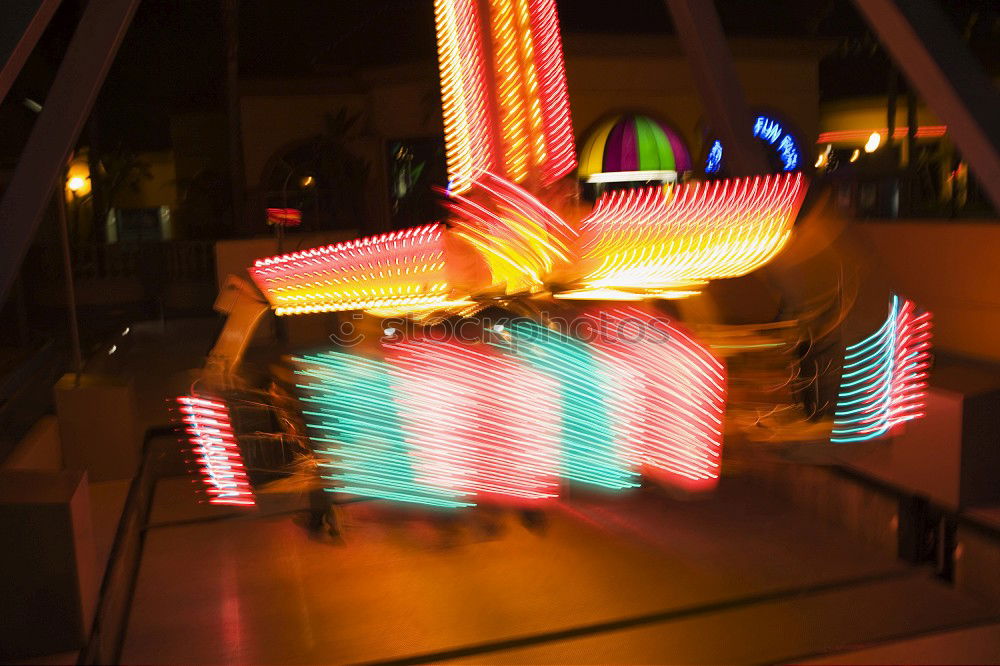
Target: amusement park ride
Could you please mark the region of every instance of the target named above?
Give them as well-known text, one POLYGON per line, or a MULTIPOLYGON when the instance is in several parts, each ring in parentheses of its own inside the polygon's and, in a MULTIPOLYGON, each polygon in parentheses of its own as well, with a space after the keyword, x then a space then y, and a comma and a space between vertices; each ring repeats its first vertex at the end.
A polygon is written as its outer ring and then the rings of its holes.
MULTIPOLYGON (((747 275, 771 261, 789 243, 809 183, 802 171, 751 177, 612 188, 601 195, 591 211, 581 211, 574 178, 577 162, 555 0, 436 0, 435 7, 449 184, 447 221, 258 260, 249 270, 254 285, 231 276, 216 306, 230 317, 192 394, 177 398, 176 409, 211 503, 253 507, 261 484, 311 465, 332 497, 381 500, 457 510, 483 503, 537 509, 573 488, 619 492, 649 482, 684 492, 711 490, 720 474, 727 394, 725 351, 666 313, 662 303, 699 294, 710 281, 747 275), (280 318, 319 313, 365 313, 379 334, 291 354, 287 390, 249 388, 238 372, 248 343, 268 309, 280 318), (233 415, 251 403, 281 414, 268 437, 266 427, 239 425, 233 415)), ((882 437, 908 420, 919 418, 929 363, 930 317, 904 298, 893 297, 883 326, 847 349, 829 447, 882 437)))

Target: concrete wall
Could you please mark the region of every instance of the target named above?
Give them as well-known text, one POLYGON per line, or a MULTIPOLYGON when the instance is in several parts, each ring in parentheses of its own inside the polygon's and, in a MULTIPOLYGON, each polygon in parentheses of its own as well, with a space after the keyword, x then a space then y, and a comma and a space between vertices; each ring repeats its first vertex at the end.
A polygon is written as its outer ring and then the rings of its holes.
POLYGON ((149 208, 165 206, 173 208, 178 203, 177 180, 173 151, 145 152, 140 154, 138 158, 147 163, 151 178, 138 181, 138 189, 125 188, 119 192, 112 203, 115 207, 124 208, 149 208))
POLYGON ((951 221, 870 222, 855 224, 856 232, 869 242, 881 261, 881 269, 894 288, 934 314, 936 347, 983 360, 1000 361, 1000 272, 1000 219, 978 223, 951 221))
MULTIPOLYGON (((569 35, 566 39, 567 76, 575 130, 579 143, 589 128, 608 112, 624 110, 647 110, 672 123, 685 139, 696 163, 702 154, 705 112, 695 86, 692 71, 685 57, 673 40, 644 36, 631 37, 624 44, 619 38, 602 35, 569 35)), ((819 47, 811 44, 774 40, 770 49, 762 48, 762 44, 751 40, 733 40, 731 45, 738 77, 751 107, 773 110, 790 120, 800 134, 801 148, 808 151, 815 139, 819 123, 818 63, 819 47)))
POLYGON ((40 655, 68 652, 82 647, 90 630, 100 584, 91 524, 89 493, 86 473, 80 471, 4 470, 0 472, 0 531, 4 536, 4 548, 0 550, 0 629, 0 662, 10 663, 14 660, 40 655))
POLYGON ((62 454, 58 420, 54 415, 47 415, 38 420, 16 447, 0 464, 1 469, 62 470, 62 454))

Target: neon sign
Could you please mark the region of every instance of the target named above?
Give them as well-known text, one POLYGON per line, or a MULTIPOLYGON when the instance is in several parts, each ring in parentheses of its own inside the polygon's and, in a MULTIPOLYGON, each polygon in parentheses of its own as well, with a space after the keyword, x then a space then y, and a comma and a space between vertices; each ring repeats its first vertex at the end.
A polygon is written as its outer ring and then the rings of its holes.
MULTIPOLYGON (((757 115, 752 132, 753 136, 773 147, 780 162, 783 171, 793 171, 799 168, 801 161, 801 153, 796 140, 790 132, 778 121, 765 115, 757 115)), ((706 160, 705 173, 714 173, 719 172, 722 166, 723 148, 721 141, 715 140, 710 149, 706 160)))
POLYGON ((723 150, 721 141, 715 140, 709 152, 705 169, 706 173, 713 173, 718 172, 721 166, 723 150))

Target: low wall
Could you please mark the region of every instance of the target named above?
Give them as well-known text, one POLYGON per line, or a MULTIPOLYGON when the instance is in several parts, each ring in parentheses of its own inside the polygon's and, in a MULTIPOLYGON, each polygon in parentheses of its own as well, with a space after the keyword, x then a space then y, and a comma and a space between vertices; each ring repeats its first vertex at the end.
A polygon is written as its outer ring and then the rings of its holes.
POLYGON ((0 464, 1 469, 62 470, 62 454, 58 420, 54 415, 47 415, 38 420, 26 435, 0 464))
POLYGON ((853 225, 858 234, 869 242, 882 263, 881 269, 895 289, 935 315, 935 347, 967 356, 1000 362, 1000 351, 996 331, 1000 330, 1000 220, 973 222, 941 220, 921 221, 860 222, 853 225))

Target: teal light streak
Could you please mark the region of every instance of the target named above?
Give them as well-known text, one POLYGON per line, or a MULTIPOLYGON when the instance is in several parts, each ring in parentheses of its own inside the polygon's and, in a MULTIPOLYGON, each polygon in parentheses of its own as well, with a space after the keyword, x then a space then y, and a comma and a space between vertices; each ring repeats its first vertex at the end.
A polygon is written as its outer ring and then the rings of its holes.
MULTIPOLYGON (((622 452, 618 448, 609 410, 612 401, 607 393, 611 384, 591 349, 584 343, 543 327, 533 322, 517 322, 510 327, 510 341, 497 344, 558 382, 563 409, 561 435, 562 476, 567 480, 609 489, 637 487, 637 474, 631 470, 622 452)), ((523 396, 528 401, 532 396, 523 396)))
POLYGON ((387 363, 336 351, 330 351, 294 359, 300 368, 296 373, 311 380, 298 386, 303 392, 302 401, 312 407, 303 412, 307 419, 319 454, 323 457, 322 467, 332 471, 322 477, 332 483, 331 492, 446 508, 454 508, 473 505, 452 492, 417 482, 410 448, 394 400, 400 389, 387 363))
POLYGON ((830 442, 843 443, 866 441, 884 435, 890 428, 889 417, 893 376, 896 370, 897 322, 899 314, 899 298, 893 294, 887 319, 877 331, 860 342, 850 346, 846 351, 844 370, 830 442))

